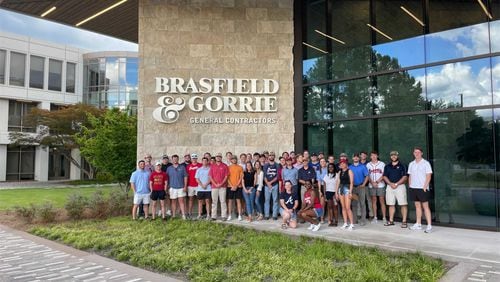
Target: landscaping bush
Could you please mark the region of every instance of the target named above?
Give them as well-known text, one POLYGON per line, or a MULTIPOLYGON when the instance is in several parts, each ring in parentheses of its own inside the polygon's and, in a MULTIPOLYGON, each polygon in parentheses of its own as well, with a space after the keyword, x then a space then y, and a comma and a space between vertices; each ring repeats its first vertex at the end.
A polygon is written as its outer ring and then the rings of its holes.
POLYGON ((86 208, 89 200, 80 193, 69 194, 67 201, 65 205, 65 208, 70 219, 79 219, 83 218, 84 214, 86 208))
POLYGON ((109 205, 107 200, 102 190, 96 190, 91 196, 89 199, 88 203, 89 213, 90 217, 93 218, 103 219, 108 217, 108 209, 109 205))
POLYGON ((32 204, 28 207, 15 206, 14 208, 13 208, 17 216, 20 217, 28 223, 32 223, 32 222, 36 215, 36 206, 33 204, 32 204))
POLYGON ((110 191, 108 201, 108 214, 111 216, 116 216, 127 215, 130 213, 131 203, 130 199, 128 199, 128 196, 126 192, 121 189, 117 188, 115 188, 110 191))
POLYGON ((36 208, 37 213, 37 217, 39 218, 41 222, 46 223, 54 222, 58 214, 57 210, 56 210, 51 202, 46 202, 36 208))
POLYGON ((113 180, 113 176, 111 174, 106 172, 98 171, 96 177, 97 182, 100 183, 111 183, 113 180))

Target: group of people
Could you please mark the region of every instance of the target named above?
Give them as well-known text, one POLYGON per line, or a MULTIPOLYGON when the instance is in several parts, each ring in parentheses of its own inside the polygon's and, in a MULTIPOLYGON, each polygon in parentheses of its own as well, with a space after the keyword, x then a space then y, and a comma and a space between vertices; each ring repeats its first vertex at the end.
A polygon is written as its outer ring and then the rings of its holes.
POLYGON ((416 223, 411 226, 411 230, 422 230, 422 212, 427 222, 426 233, 432 232, 431 213, 428 203, 432 170, 430 163, 423 158, 423 150, 416 146, 413 151, 414 160, 407 167, 401 163, 397 151, 390 152, 390 161, 386 164, 380 160, 377 152, 372 151, 369 156, 366 152, 354 153, 350 161, 346 153, 340 153, 338 163, 333 155, 326 156, 321 152, 317 154, 304 151, 301 155, 294 152, 285 152, 277 159, 274 152, 235 155, 227 151, 224 161, 221 152, 214 155, 205 152, 200 162, 197 153, 183 155, 185 160, 181 163, 178 155, 166 156, 153 164, 151 155, 147 154, 144 159, 139 161, 137 170, 133 172, 130 181, 134 194, 134 203, 131 217, 136 220, 140 204, 143 208, 145 219, 156 219, 158 201, 160 206, 159 216, 165 219, 169 216, 176 217, 179 208, 182 219, 194 218, 193 212, 195 196, 198 200, 197 219, 217 220, 220 202, 220 219, 231 221, 234 215, 238 220, 277 220, 281 214, 281 228, 296 228, 298 224, 308 222, 310 230, 317 231, 328 219, 328 226, 339 226, 339 212, 343 219, 342 229, 353 231, 355 224, 365 225, 367 218, 367 201, 369 217, 372 223, 378 223, 378 205, 384 226, 393 226, 396 208, 396 204, 400 206, 402 222, 400 227, 407 228, 408 201, 406 182, 409 187, 409 197, 414 201, 416 210, 416 223), (386 205, 390 207, 387 218, 386 205), (151 201, 151 214, 149 207, 151 201))

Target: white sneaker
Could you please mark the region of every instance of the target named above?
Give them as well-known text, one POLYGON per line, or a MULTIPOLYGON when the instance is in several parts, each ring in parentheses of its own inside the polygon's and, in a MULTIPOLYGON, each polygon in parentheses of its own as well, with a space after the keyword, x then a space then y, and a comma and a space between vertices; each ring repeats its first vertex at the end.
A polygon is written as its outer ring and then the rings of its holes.
POLYGON ((242 216, 240 215, 238 215, 238 221, 242 221, 242 216))
POLYGON ((226 220, 229 221, 233 220, 232 219, 231 216, 228 216, 226 220))
POLYGON ((343 230, 344 230, 350 226, 346 223, 344 223, 341 228, 343 230))
POLYGON ((420 230, 422 229, 421 224, 416 223, 409 228, 412 230, 420 230))
POLYGON ((315 224, 312 230, 314 232, 318 231, 320 228, 321 224, 319 222, 316 226, 315 224))
POLYGON ((186 215, 182 215, 182 219, 184 220, 188 220, 187 219, 186 215))
POLYGON ((432 226, 431 225, 427 225, 427 226, 424 232, 427 233, 431 233, 432 231, 432 226))
POLYGON ((161 210, 158 210, 158 211, 157 215, 160 216, 162 215, 161 210))
POLYGON ((347 231, 353 231, 354 229, 354 225, 352 224, 350 224, 348 228, 347 226, 347 231))
POLYGON ((166 214, 167 216, 171 216, 172 215, 171 210, 167 210, 166 214))
POLYGON ((375 218, 370 222, 373 224, 377 224, 378 223, 378 219, 376 218, 375 218))
POLYGON ((308 228, 308 230, 312 230, 313 229, 315 225, 313 224, 311 224, 308 228))

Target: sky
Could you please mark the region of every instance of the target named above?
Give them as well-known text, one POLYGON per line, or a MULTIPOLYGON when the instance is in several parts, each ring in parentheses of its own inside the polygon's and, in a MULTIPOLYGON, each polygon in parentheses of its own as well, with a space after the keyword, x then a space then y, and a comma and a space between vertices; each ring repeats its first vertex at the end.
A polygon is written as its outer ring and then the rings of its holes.
POLYGON ((0 32, 6 32, 19 35, 27 36, 41 40, 70 46, 91 51, 138 51, 138 45, 134 43, 73 27, 13 12, 2 9, 0 9, 0 32))

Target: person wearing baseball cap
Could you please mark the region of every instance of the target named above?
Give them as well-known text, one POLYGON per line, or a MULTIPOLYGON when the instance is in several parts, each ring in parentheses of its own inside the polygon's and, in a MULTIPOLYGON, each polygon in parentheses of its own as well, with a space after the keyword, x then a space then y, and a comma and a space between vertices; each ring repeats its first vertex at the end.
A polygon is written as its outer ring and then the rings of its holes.
POLYGON ((366 222, 366 185, 368 181, 368 171, 365 165, 360 164, 360 153, 354 153, 352 158, 353 162, 349 167, 352 172, 354 176, 354 185, 353 194, 358 195, 353 200, 353 218, 356 223, 357 219, 358 204, 361 212, 361 219, 360 224, 365 226, 366 222))
POLYGON ((390 156, 391 162, 385 166, 384 171, 384 180, 387 184, 386 195, 386 202, 389 207, 389 220, 384 226, 394 226, 394 220, 395 208, 396 200, 401 209, 402 221, 401 228, 407 228, 407 215, 408 211, 407 204, 408 206, 407 197, 406 186, 405 184, 407 180, 407 171, 406 166, 401 163, 399 159, 399 153, 396 151, 391 151, 390 156))
POLYGON ((196 176, 196 172, 202 165, 202 164, 198 162, 198 157, 196 153, 191 153, 190 158, 191 162, 186 166, 186 170, 188 174, 188 188, 187 186, 188 192, 188 201, 187 214, 187 218, 191 219, 192 218, 194 199, 198 187, 198 183, 195 176, 196 176))
POLYGON ((160 200, 161 214, 163 220, 166 220, 165 204, 164 201, 166 197, 166 193, 168 185, 168 177, 166 173, 161 170, 162 166, 162 162, 158 161, 155 165, 155 170, 150 174, 149 181, 149 185, 151 193, 150 197, 152 202, 151 209, 152 207, 152 217, 153 221, 156 217, 157 201, 160 200))
POLYGON ((215 159, 215 163, 210 166, 209 175, 211 182, 212 211, 211 216, 212 216, 212 220, 216 220, 217 216, 218 204, 220 200, 221 210, 221 216, 224 221, 227 217, 226 192, 226 188, 227 180, 229 173, 227 165, 222 162, 222 153, 217 153, 215 159))

